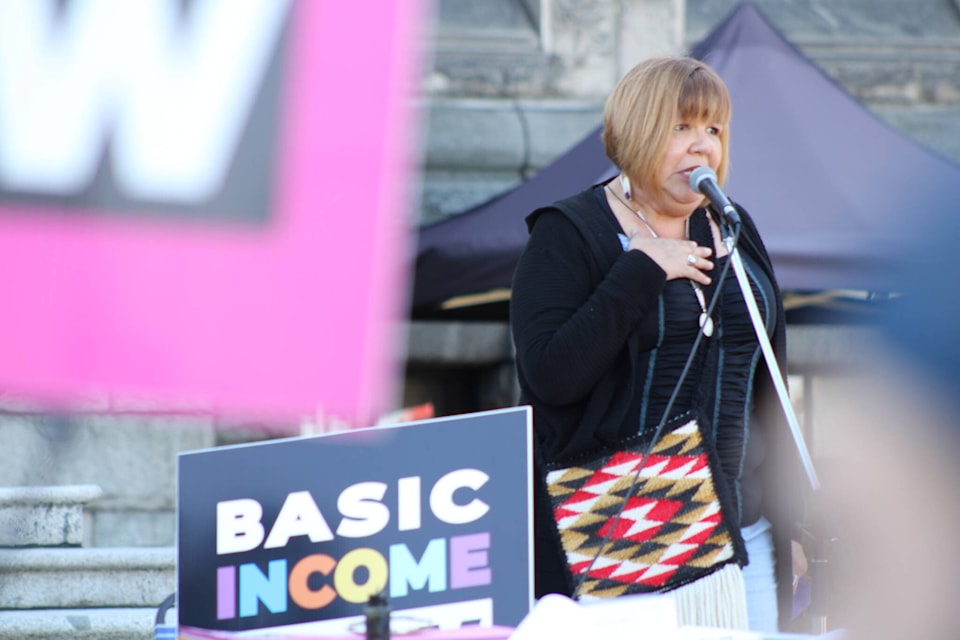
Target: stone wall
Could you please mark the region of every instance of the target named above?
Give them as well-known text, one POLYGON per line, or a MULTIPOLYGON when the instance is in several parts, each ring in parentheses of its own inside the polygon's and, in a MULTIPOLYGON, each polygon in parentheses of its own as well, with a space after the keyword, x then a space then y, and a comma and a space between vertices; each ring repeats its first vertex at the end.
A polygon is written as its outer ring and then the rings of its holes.
MULTIPOLYGON (((439 0, 435 25, 428 40, 429 57, 424 79, 422 104, 424 180, 417 220, 423 224, 478 204, 529 177, 598 124, 603 98, 623 72, 642 58, 657 53, 679 53, 692 47, 738 4, 740 0, 539 0, 488 0, 480 4, 464 0, 439 0)), ((759 0, 755 3, 776 27, 823 71, 885 121, 933 151, 960 163, 960 11, 953 0, 833 0, 829 2, 785 2, 781 0, 759 0)))
POLYGON ((66 416, 9 411, 0 415, 0 446, 3 462, 0 466, 0 487, 35 486, 88 485, 99 487, 101 492, 86 507, 85 545, 106 547, 139 546, 168 546, 174 543, 175 522, 177 453, 213 446, 215 442, 213 422, 209 417, 161 416, 131 413, 91 413, 66 416))

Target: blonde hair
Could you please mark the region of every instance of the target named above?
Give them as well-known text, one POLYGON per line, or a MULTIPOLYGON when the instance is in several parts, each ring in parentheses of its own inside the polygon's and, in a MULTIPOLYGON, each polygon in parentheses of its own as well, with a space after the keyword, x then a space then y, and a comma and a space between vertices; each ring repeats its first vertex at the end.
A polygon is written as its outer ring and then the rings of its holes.
POLYGON ((719 184, 724 184, 728 169, 729 124, 731 113, 730 97, 726 85, 716 72, 699 60, 687 57, 659 57, 649 59, 635 66, 620 80, 606 101, 602 137, 606 154, 639 190, 659 195, 661 191, 657 176, 678 116, 683 120, 715 122, 721 125, 720 138, 722 149, 721 161, 717 169, 719 184))

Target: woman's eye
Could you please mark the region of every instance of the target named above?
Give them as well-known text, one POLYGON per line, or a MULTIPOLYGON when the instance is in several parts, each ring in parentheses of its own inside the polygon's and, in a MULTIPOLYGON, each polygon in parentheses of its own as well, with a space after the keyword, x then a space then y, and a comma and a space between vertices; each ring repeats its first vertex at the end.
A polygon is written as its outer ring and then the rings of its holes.
POLYGON ((709 127, 708 130, 711 134, 718 135, 720 134, 720 128, 716 127, 709 127))
POLYGON ((686 129, 688 125, 681 123, 680 124, 676 124, 674 128, 675 131, 682 131, 686 129))

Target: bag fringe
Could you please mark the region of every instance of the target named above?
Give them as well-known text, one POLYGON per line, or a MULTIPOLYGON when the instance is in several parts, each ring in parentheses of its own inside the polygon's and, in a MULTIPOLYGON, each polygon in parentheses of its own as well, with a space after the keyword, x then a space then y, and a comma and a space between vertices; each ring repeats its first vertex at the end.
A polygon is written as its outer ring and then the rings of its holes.
POLYGON ((747 612, 746 591, 741 569, 736 563, 731 563, 716 572, 669 592, 675 599, 679 624, 683 625, 740 630, 747 631, 749 626, 747 612))

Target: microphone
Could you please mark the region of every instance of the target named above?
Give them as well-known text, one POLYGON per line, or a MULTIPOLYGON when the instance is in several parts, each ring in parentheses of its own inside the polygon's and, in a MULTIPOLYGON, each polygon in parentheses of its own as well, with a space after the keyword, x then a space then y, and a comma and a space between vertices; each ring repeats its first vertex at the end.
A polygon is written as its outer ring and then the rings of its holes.
POLYGON ((738 211, 717 184, 717 176, 714 170, 707 166, 700 166, 691 173, 689 180, 689 184, 692 190, 704 195, 726 215, 728 223, 735 226, 740 225, 740 217, 738 211))

